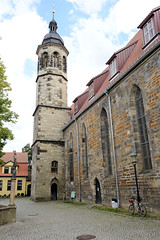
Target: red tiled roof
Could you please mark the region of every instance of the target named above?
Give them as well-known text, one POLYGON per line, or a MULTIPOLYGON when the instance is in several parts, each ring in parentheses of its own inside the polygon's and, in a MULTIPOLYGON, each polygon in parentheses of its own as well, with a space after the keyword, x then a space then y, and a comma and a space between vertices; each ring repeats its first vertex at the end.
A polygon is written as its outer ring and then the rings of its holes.
MULTIPOLYGON (((27 163, 28 165, 28 153, 26 152, 17 152, 16 159, 17 163, 27 163)), ((5 163, 9 161, 14 161, 14 153, 12 152, 6 152, 4 156, 1 157, 1 158, 5 163)))
MULTIPOLYGON (((108 89, 116 83, 128 70, 141 58, 153 47, 159 42, 160 42, 160 36, 159 32, 155 35, 151 42, 145 46, 144 46, 142 29, 140 29, 135 35, 128 43, 125 47, 115 52, 107 62, 109 64, 112 59, 116 56, 118 60, 118 71, 114 78, 110 80, 110 75, 106 74, 105 78, 102 82, 100 76, 107 72, 109 73, 109 66, 107 66, 103 72, 90 80, 87 85, 88 87, 93 81, 95 85, 97 80, 98 85, 97 92, 96 92, 94 97, 90 99, 89 98, 89 94, 87 99, 83 99, 83 106, 82 104, 75 115, 74 112, 74 103, 71 107, 71 117, 72 117, 74 113, 75 117, 77 117, 87 108, 92 104, 103 94, 105 89, 108 89)), ((150 14, 156 11, 156 15, 155 16, 156 20, 159 25, 158 30, 160 27, 160 7, 153 9, 151 13, 150 14), (158 15, 159 17, 159 23, 158 21, 158 15)), ((67 125, 67 126, 72 122, 72 118, 67 125)), ((78 97, 74 99, 77 101, 78 97)), ((79 95, 82 97, 83 95, 84 94, 79 95)), ((145 20, 147 19, 149 18, 145 18, 145 20)), ((87 87, 86 92, 88 89, 87 87)), ((147 15, 150 16, 152 15, 147 15)))
MULTIPOLYGON (((16 159, 18 168, 18 172, 17 172, 16 176, 28 176, 28 153, 26 152, 17 152, 16 159)), ((0 174, 1 178, 3 175, 3 177, 12 176, 12 174, 6 174, 2 173, 2 168, 6 163, 11 162, 13 163, 14 159, 14 153, 12 152, 6 152, 4 156, 3 156, 0 158, 4 161, 3 165, 1 165, 0 166, 0 174)))

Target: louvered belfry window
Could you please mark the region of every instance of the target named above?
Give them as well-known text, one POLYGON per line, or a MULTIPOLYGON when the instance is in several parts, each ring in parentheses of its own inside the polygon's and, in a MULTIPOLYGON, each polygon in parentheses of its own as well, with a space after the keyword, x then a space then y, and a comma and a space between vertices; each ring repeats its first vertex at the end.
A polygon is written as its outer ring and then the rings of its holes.
POLYGON ((137 88, 135 96, 136 109, 137 113, 137 118, 139 130, 140 140, 142 154, 144 166, 144 170, 149 169, 153 168, 152 167, 150 152, 150 150, 148 136, 146 122, 146 120, 144 108, 142 94, 140 89, 138 88, 137 88))

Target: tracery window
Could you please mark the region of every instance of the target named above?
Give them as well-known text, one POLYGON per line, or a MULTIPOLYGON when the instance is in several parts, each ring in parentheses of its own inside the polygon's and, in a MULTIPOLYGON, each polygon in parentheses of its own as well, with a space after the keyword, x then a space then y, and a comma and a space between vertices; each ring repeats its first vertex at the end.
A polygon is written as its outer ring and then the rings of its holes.
POLYGON ((67 70, 67 63, 66 58, 67 57, 63 56, 63 72, 65 72, 66 74, 67 70))
POLYGON ((54 67, 57 68, 59 67, 59 56, 58 52, 54 52, 53 55, 53 59, 54 67))
POLYGON ((82 129, 82 155, 83 169, 83 173, 87 179, 88 177, 88 167, 89 169, 88 162, 88 151, 87 146, 88 148, 87 143, 87 133, 85 124, 83 122, 82 129))
POLYGON ((58 162, 56 161, 52 161, 51 166, 51 172, 54 173, 58 173, 58 162))
POLYGON ((106 163, 107 163, 108 173, 108 175, 112 175, 112 171, 111 158, 110 141, 109 133, 109 129, 108 118, 106 110, 103 108, 101 112, 100 120, 101 124, 101 138, 102 146, 103 162, 106 163))
POLYGON ((42 56, 42 68, 44 68, 48 67, 48 53, 46 52, 44 52, 42 56))
POLYGON ((74 181, 74 165, 73 150, 73 137, 72 133, 70 133, 69 146, 69 154, 68 152, 69 156, 69 167, 70 181, 74 181))
POLYGON ((142 93, 139 87, 136 87, 135 96, 135 102, 137 115, 137 119, 139 132, 140 139, 141 149, 143 160, 144 171, 146 169, 152 169, 152 165, 151 161, 150 150, 148 137, 148 133, 147 129, 145 113, 143 102, 142 93))

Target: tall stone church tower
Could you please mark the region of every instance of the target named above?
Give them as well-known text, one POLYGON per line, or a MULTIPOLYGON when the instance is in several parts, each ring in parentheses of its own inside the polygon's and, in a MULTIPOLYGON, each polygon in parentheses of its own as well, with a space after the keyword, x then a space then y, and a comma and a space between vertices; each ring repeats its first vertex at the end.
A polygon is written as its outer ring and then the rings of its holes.
POLYGON ((57 24, 54 18, 54 13, 53 18, 49 25, 50 32, 45 35, 42 44, 38 46, 37 50, 38 60, 38 72, 36 81, 37 85, 36 96, 36 107, 33 115, 34 117, 33 149, 32 170, 32 189, 31 194, 32 200, 51 200, 62 199, 64 191, 65 185, 64 144, 62 128, 68 122, 70 109, 67 106, 67 61, 68 51, 66 48, 62 39, 57 32, 57 24))

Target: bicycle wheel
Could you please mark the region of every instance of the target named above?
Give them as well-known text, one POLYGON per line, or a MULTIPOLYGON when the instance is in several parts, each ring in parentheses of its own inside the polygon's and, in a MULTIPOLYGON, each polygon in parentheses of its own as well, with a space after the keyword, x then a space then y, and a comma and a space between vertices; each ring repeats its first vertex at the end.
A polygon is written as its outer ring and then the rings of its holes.
POLYGON ((147 210, 145 206, 146 205, 140 204, 138 210, 138 212, 139 216, 144 217, 145 217, 147 213, 147 210))
POLYGON ((135 209, 134 204, 130 204, 129 207, 129 213, 130 215, 134 215, 135 211, 135 209))

